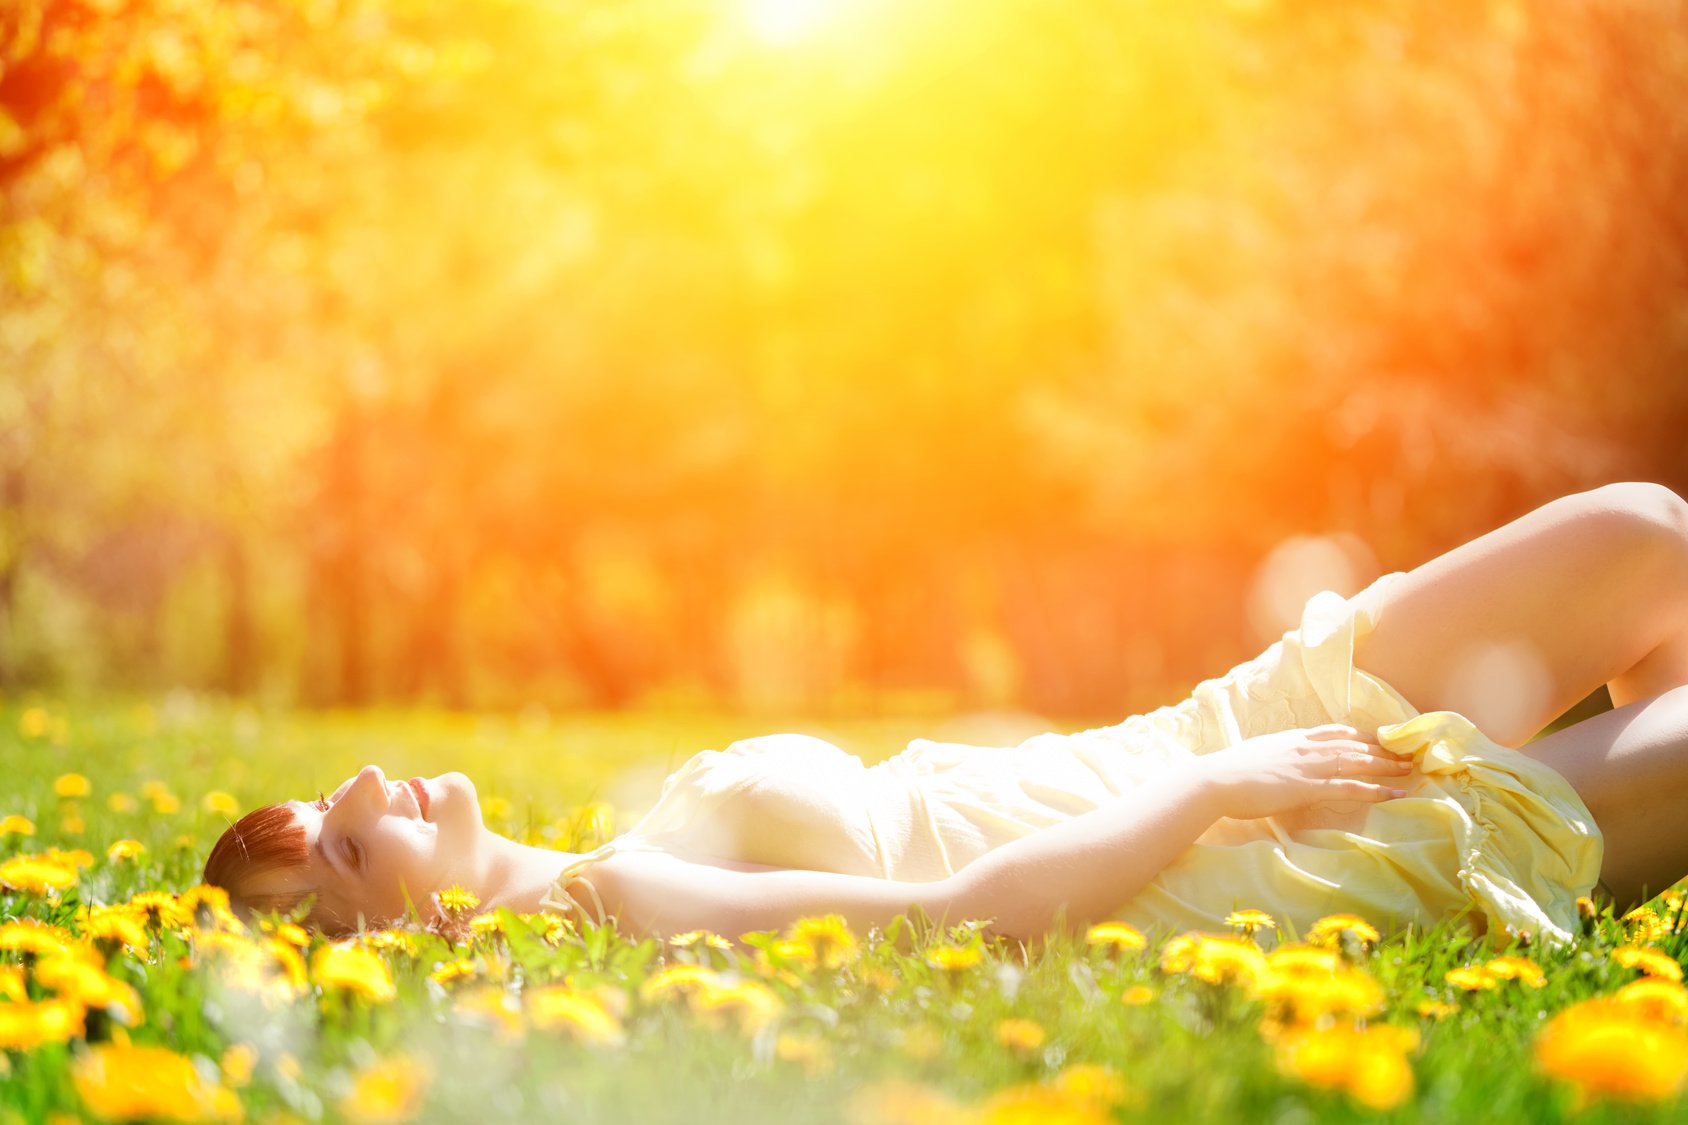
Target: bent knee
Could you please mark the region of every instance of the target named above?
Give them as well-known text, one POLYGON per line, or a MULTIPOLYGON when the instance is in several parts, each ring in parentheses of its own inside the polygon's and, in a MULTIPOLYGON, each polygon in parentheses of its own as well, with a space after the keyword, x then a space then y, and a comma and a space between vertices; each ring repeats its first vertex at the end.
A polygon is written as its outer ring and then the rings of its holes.
POLYGON ((1579 506, 1579 512, 1612 547, 1641 558, 1656 560, 1668 569, 1665 576, 1688 582, 1688 502, 1668 487, 1650 482, 1619 482, 1605 485, 1569 498, 1579 506))

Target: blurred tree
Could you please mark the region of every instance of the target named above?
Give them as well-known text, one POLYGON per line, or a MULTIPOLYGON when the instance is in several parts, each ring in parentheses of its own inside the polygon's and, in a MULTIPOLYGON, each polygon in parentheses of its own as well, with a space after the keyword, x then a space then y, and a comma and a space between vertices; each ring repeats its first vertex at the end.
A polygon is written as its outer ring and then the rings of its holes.
POLYGON ((1258 646, 1243 609, 1256 564, 1281 539, 1302 532, 1355 531, 1387 566, 1409 566, 1558 492, 1623 474, 1688 485, 1679 436, 1688 415, 1688 120, 1676 108, 1688 74, 1688 27, 1676 5, 1488 3, 1455 11, 1385 0, 1349 6, 1092 0, 840 4, 776 36, 733 7, 680 0, 501 0, 466 8, 377 0, 12 0, 0 20, 0 685, 186 683, 339 702, 632 704, 660 690, 775 706, 929 689, 955 702, 1106 715, 1154 702, 1258 646))

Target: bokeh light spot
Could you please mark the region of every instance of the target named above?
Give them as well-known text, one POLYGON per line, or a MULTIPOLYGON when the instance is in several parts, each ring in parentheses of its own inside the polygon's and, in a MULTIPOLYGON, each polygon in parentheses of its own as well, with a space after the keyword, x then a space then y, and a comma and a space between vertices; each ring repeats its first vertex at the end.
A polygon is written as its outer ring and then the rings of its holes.
POLYGON ((1323 590, 1333 590, 1346 596, 1358 591, 1370 575, 1375 574, 1376 564, 1367 546, 1355 536, 1340 533, 1326 536, 1295 536, 1282 541, 1265 557, 1255 574, 1248 601, 1249 621, 1262 640, 1274 640, 1298 625, 1306 600, 1323 590))

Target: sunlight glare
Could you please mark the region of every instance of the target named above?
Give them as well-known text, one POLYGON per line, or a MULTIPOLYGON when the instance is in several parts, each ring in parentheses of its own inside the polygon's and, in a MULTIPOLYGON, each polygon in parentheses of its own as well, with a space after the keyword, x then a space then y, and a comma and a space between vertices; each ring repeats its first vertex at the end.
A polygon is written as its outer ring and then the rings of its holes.
POLYGON ((811 34, 835 5, 835 0, 747 0, 747 17, 757 37, 773 47, 790 45, 811 34))

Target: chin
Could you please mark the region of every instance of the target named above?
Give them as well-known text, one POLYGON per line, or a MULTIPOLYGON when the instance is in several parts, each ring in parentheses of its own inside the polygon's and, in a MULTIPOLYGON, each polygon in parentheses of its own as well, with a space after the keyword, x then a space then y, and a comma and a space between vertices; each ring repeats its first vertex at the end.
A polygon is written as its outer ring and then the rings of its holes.
POLYGON ((437 803, 430 809, 431 819, 437 823, 468 828, 478 828, 482 826, 482 820, 478 793, 474 784, 468 776, 460 772, 449 772, 430 779, 437 803))

